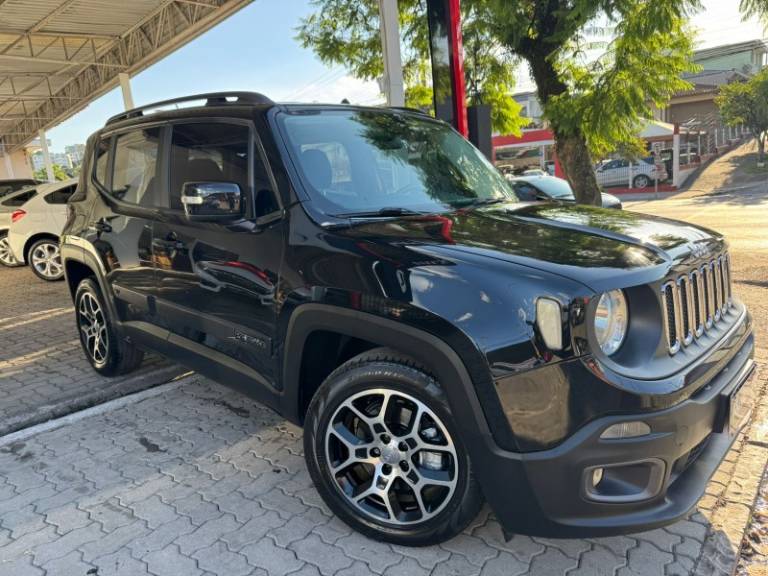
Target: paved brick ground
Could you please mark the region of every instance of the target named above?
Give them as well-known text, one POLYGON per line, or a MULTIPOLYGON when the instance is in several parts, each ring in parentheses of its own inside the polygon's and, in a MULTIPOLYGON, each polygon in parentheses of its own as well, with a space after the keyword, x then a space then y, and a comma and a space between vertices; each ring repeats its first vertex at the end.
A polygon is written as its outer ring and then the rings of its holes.
POLYGON ((551 540, 518 536, 506 543, 494 518, 485 510, 464 534, 438 547, 412 549, 376 543, 356 534, 329 513, 313 487, 303 460, 301 431, 250 400, 204 379, 172 387, 159 396, 0 448, 0 575, 181 575, 357 575, 551 575, 690 575, 700 558, 710 525, 702 513, 668 528, 632 536, 589 540, 551 540))
POLYGON ((116 379, 101 378, 90 368, 82 354, 76 330, 71 300, 64 282, 46 283, 36 278, 28 268, 0 268, 0 435, 113 398, 167 381, 183 371, 178 367, 157 358, 148 358, 140 371, 125 377, 116 379))

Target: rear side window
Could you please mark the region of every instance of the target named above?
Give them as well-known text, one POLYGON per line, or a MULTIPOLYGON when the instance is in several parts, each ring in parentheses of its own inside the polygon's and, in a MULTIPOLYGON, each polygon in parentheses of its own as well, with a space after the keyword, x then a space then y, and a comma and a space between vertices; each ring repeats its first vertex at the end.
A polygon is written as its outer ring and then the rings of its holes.
POLYGON ((37 195, 37 191, 35 189, 31 189, 17 195, 13 197, 2 202, 2 206, 13 207, 20 207, 33 198, 37 195))
POLYGON ((111 194, 123 202, 144 206, 154 206, 158 205, 159 188, 157 178, 158 163, 161 128, 155 127, 132 131, 118 135, 116 139, 111 186, 111 194))
POLYGON ((110 146, 111 140, 107 138, 99 141, 95 148, 95 154, 94 158, 95 166, 95 179, 101 184, 106 187, 107 183, 107 172, 110 146))
MULTIPOLYGON (((248 126, 226 123, 192 123, 174 125, 171 146, 170 175, 170 209, 181 210, 181 191, 185 182, 230 182, 238 184, 243 194, 247 196, 249 191, 248 170, 250 160, 250 132, 248 126)), ((265 181, 264 187, 268 186, 265 181)))
POLYGON ((58 190, 49 194, 44 197, 44 200, 49 204, 59 205, 66 204, 76 189, 76 184, 68 187, 58 190))

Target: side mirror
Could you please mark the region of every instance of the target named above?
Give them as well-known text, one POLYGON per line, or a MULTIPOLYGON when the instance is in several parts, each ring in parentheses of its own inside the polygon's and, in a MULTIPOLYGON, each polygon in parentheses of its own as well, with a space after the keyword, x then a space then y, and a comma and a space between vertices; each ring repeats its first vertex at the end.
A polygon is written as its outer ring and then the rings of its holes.
POLYGON ((186 182, 182 188, 181 202, 184 208, 185 214, 189 220, 205 221, 226 220, 235 219, 243 215, 242 193, 238 184, 229 182, 186 182))

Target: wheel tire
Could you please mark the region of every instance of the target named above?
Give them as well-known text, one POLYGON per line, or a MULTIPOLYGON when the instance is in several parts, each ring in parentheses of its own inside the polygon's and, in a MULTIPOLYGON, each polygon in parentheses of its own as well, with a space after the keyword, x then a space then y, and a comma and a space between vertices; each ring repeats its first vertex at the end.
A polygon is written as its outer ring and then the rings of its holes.
POLYGON ((0 265, 7 267, 14 267, 19 266, 19 263, 13 255, 11 251, 9 246, 6 232, 2 232, 0 235, 0 265))
POLYGON ((58 241, 50 238, 44 238, 34 243, 30 248, 27 254, 27 261, 31 269, 40 279, 51 282, 63 280, 64 276, 64 269, 61 257, 58 241))
POLYGON ((643 189, 649 186, 651 181, 649 177, 641 174, 635 177, 633 181, 634 188, 643 189))
MULTIPOLYGON (((324 381, 311 401, 306 418, 304 433, 305 458, 312 478, 322 498, 335 514, 354 529, 373 539, 409 546, 425 546, 442 542, 460 533, 477 515, 483 502, 480 488, 472 472, 469 458, 450 411, 443 391, 435 379, 412 359, 390 349, 378 348, 355 357, 338 368, 324 381), (414 521, 391 520, 394 506, 390 497, 386 512, 387 519, 372 515, 369 501, 384 502, 375 494, 365 498, 365 508, 346 495, 332 471, 331 443, 339 444, 338 436, 329 430, 330 425, 338 420, 343 410, 349 410, 354 420, 356 414, 348 406, 353 401, 366 400, 388 390, 391 396, 382 396, 382 403, 389 402, 373 419, 390 410, 391 403, 402 416, 402 406, 418 407, 419 402, 424 409, 415 425, 410 420, 408 433, 402 435, 394 433, 390 423, 384 429, 392 435, 390 445, 383 445, 375 464, 358 464, 358 456, 352 457, 352 451, 345 448, 348 456, 335 473, 347 478, 352 467, 369 466, 376 471, 368 485, 371 489, 377 478, 387 480, 386 494, 390 495, 396 486, 394 499, 401 514, 418 514, 414 521), (447 465, 452 488, 435 488, 424 474, 419 455, 423 451, 432 454, 442 452, 440 467, 447 465), (412 436, 424 440, 423 434, 431 431, 433 439, 438 437, 448 443, 438 451, 436 444, 422 442, 420 447, 392 454, 391 444, 409 447, 402 439, 414 442, 412 436), (423 481, 427 486, 418 489, 421 497, 418 501, 405 472, 415 473, 420 486, 423 481), (447 494, 428 512, 426 495, 438 493, 447 490, 447 494), (392 462, 389 472, 385 472, 386 462, 392 462), (425 443, 436 451, 423 450, 425 443), (422 424, 435 426, 422 430, 422 424), (406 498, 405 507, 399 498, 406 498), (402 462, 410 462, 403 469, 402 462), (397 398, 393 405, 390 398, 397 398)), ((379 449, 370 447, 383 437, 377 432, 372 432, 373 441, 363 451, 379 449)), ((373 428, 358 417, 358 425, 364 424, 371 432, 373 428)), ((402 419, 396 419, 395 425, 402 424, 402 419)))
POLYGON ((111 377, 129 373, 137 369, 142 364, 144 353, 126 340, 118 337, 115 331, 114 324, 97 283, 91 278, 85 278, 78 286, 75 296, 75 312, 77 327, 82 347, 87 359, 96 372, 104 376, 111 377))

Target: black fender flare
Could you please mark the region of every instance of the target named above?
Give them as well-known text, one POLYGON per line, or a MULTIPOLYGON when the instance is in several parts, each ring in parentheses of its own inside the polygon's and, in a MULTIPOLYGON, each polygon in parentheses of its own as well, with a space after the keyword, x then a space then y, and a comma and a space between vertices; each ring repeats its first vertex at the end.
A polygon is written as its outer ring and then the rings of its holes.
MULTIPOLYGON (((66 241, 67 237, 63 237, 60 247, 62 260, 64 265, 65 275, 66 281, 69 282, 66 265, 68 261, 74 261, 87 267, 93 271, 93 276, 101 291, 105 303, 113 320, 113 326, 116 331, 122 334, 122 323, 116 309, 114 295, 106 280, 106 270, 101 260, 85 248, 81 246, 70 243, 66 241)), ((74 291, 72 297, 74 302, 74 291)))
POLYGON ((443 387, 463 438, 479 435, 488 438, 492 436, 484 411, 467 368, 459 356, 446 342, 431 334, 409 325, 362 311, 327 304, 307 303, 297 307, 292 313, 287 327, 282 367, 284 389, 282 411, 291 421, 301 421, 298 413, 302 357, 305 343, 312 332, 326 330, 369 341, 379 345, 407 351, 409 355, 429 368, 443 387))

